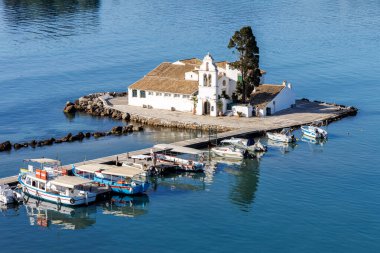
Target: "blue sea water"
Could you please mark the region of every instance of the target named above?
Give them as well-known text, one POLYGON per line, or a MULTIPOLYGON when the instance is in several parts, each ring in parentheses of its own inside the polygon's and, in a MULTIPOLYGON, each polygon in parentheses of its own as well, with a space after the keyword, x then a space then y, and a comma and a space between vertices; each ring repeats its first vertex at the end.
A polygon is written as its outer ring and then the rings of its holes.
MULTIPOLYGON (((214 172, 203 177, 188 175, 160 179, 144 198, 125 199, 125 206, 117 207, 114 202, 107 201, 73 211, 67 210, 55 211, 40 205, 38 216, 32 202, 17 209, 0 210, 0 236, 1 252, 85 252, 89 251, 184 252, 380 252, 380 222, 380 177, 378 156, 380 112, 380 50, 380 4, 378 0, 356 1, 352 0, 244 1, 124 1, 80 0, 76 1, 2 0, 0 6, 0 140, 20 141, 64 135, 68 132, 106 130, 121 123, 112 120, 94 118, 84 115, 68 118, 62 113, 63 103, 89 93, 101 91, 125 91, 128 86, 161 62, 193 57, 201 58, 209 51, 216 60, 233 60, 236 56, 226 47, 233 32, 245 25, 252 25, 260 48, 260 66, 267 71, 266 82, 271 83, 292 82, 298 96, 356 106, 360 109, 358 116, 344 119, 328 126, 329 140, 321 146, 301 141, 295 147, 286 149, 272 146, 260 161, 246 160, 241 165, 219 164, 214 172), (48 226, 44 226, 44 214, 49 217, 48 226)), ((16 174, 24 158, 43 156, 58 157, 65 163, 147 147, 155 143, 192 138, 193 132, 149 129, 143 133, 34 149, 23 149, 0 154, 0 177, 16 174)))

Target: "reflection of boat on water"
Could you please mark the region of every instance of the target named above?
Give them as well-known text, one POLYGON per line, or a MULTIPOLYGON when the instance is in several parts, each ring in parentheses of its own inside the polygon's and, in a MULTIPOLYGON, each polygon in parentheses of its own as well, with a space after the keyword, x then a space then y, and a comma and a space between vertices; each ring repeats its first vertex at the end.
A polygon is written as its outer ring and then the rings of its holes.
POLYGON ((96 205, 85 206, 79 207, 58 205, 53 203, 37 200, 31 197, 27 197, 24 202, 27 214, 29 218, 30 225, 35 226, 49 227, 49 226, 53 225, 57 226, 62 229, 69 229, 73 230, 86 228, 96 223, 95 215, 96 213, 96 205))
POLYGON ((270 139, 267 140, 267 145, 270 147, 274 148, 278 148, 281 152, 282 153, 286 153, 294 149, 294 148, 298 145, 294 142, 289 143, 283 142, 274 141, 270 139))
POLYGON ((235 178, 235 183, 232 184, 230 192, 229 197, 232 203, 236 204, 240 209, 244 211, 248 211, 251 207, 254 202, 255 196, 259 183, 259 160, 255 159, 244 159, 241 165, 237 167, 231 166, 225 167, 224 171, 234 176, 235 178))
POLYGON ((108 200, 102 204, 103 210, 103 214, 109 214, 117 216, 134 217, 145 214, 148 212, 149 199, 148 195, 142 195, 136 196, 116 195, 112 196, 110 200, 108 200))
POLYGON ((184 173, 176 174, 178 173, 169 174, 159 177, 155 180, 154 187, 153 185, 154 190, 163 189, 168 189, 172 191, 200 191, 205 189, 205 181, 206 173, 192 173, 186 172, 188 173, 184 173))
POLYGON ((323 146, 327 141, 327 139, 317 139, 310 137, 306 135, 304 135, 301 137, 301 141, 306 142, 312 144, 323 146))
POLYGON ((16 202, 9 204, 5 204, 1 202, 0 203, 0 215, 5 216, 18 216, 19 214, 19 210, 20 204, 16 202))

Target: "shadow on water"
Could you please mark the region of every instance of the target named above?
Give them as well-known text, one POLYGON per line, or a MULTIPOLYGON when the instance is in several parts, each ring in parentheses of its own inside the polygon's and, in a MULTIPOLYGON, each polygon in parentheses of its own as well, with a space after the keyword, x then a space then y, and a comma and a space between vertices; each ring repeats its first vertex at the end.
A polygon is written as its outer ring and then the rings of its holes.
POLYGON ((47 36, 69 36, 81 33, 92 32, 94 28, 99 25, 99 16, 100 0, 69 0, 65 1, 55 0, 20 0, 16 1, 12 0, 3 0, 4 6, 4 15, 5 23, 14 31, 19 31, 35 33, 47 36))
POLYGON ((229 197, 232 203, 237 205, 241 210, 245 212, 249 212, 251 208, 255 198, 255 194, 257 190, 259 182, 259 160, 255 159, 246 159, 242 161, 241 166, 234 168, 227 168, 224 170, 228 173, 235 175, 235 183, 232 185, 229 197))

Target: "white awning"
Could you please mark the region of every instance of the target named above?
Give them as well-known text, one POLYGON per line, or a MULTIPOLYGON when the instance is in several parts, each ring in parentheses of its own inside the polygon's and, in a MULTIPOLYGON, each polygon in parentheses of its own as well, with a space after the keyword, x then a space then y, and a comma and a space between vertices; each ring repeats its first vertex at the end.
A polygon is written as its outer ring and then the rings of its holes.
POLYGON ((61 163, 60 161, 48 158, 39 158, 35 159, 26 159, 23 161, 28 162, 34 162, 42 164, 49 164, 56 165, 60 165, 61 163))
POLYGON ((73 188, 76 186, 81 185, 88 184, 92 182, 92 180, 86 179, 80 177, 72 176, 60 176, 55 179, 51 181, 50 180, 50 184, 56 185, 68 188, 73 188))
POLYGON ((135 155, 130 157, 133 159, 137 159, 142 160, 151 158, 151 156, 149 155, 135 155))
POLYGON ((129 167, 121 166, 123 167, 113 166, 113 168, 108 169, 104 171, 102 171, 102 174, 116 176, 127 177, 131 178, 144 172, 143 170, 134 167, 128 166, 129 167))
POLYGON ((178 146, 171 144, 157 144, 152 148, 158 149, 164 151, 170 151, 180 153, 198 155, 199 155, 205 152, 203 151, 191 148, 186 147, 178 146))
POLYGON ((93 164, 88 164, 77 166, 75 166, 75 169, 81 171, 91 173, 95 173, 97 171, 102 170, 106 170, 111 168, 115 166, 109 165, 95 163, 93 164))

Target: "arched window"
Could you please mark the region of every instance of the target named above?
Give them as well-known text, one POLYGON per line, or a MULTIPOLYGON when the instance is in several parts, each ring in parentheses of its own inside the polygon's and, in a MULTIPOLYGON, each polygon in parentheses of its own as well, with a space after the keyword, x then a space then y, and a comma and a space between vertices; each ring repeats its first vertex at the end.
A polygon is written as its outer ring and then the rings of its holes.
POLYGON ((211 86, 212 78, 211 74, 209 74, 208 77, 208 86, 211 86))
POLYGON ((204 77, 204 82, 203 86, 207 86, 207 76, 205 73, 204 75, 203 79, 204 77))
POLYGON ((209 64, 210 63, 206 62, 206 71, 209 71, 209 64))
POLYGON ((223 80, 222 85, 225 86, 226 86, 226 80, 223 80))

